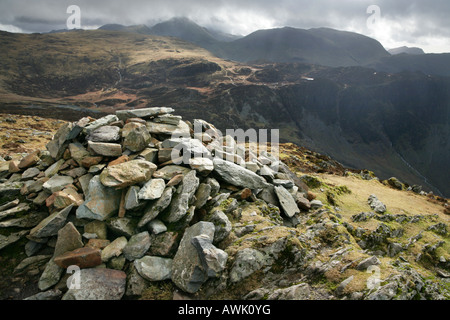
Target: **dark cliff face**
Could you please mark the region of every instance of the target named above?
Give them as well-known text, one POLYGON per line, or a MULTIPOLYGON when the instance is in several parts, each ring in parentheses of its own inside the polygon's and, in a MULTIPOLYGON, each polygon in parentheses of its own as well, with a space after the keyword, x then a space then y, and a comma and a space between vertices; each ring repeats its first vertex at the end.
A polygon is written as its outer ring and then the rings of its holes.
POLYGON ((270 88, 266 86, 247 86, 229 90, 226 95, 212 100, 210 109, 225 116, 212 116, 220 127, 236 126, 241 127, 257 126, 269 128, 282 128, 282 139, 293 141, 329 155, 348 166, 370 168, 383 178, 395 176, 411 184, 420 184, 437 192, 449 195, 446 173, 450 154, 449 96, 450 88, 450 80, 445 78, 431 78, 425 75, 415 74, 393 75, 386 81, 368 85, 364 83, 349 85, 342 79, 338 81, 322 79, 276 88, 270 88))

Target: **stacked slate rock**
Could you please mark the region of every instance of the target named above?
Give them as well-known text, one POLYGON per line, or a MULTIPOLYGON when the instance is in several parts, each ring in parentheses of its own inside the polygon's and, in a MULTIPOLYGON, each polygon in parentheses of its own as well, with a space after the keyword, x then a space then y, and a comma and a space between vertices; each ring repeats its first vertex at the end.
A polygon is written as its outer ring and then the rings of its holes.
POLYGON ((231 233, 231 224, 227 214, 219 210, 218 204, 228 199, 235 201, 252 201, 261 200, 278 207, 286 223, 295 225, 300 210, 309 210, 310 204, 306 198, 307 188, 287 167, 265 151, 258 155, 242 147, 230 136, 222 137, 214 126, 202 120, 184 121, 170 108, 149 108, 120 111, 97 120, 89 117, 62 126, 44 151, 37 151, 27 155, 20 161, 2 162, 0 166, 0 199, 0 228, 11 228, 22 231, 13 232, 6 236, 0 235, 0 250, 24 238, 28 241, 25 248, 29 260, 44 248, 51 248, 53 253, 40 276, 38 286, 42 292, 29 299, 121 299, 124 295, 131 296, 140 295, 148 282, 170 280, 180 289, 188 293, 196 293, 208 279, 218 277, 226 269, 228 254, 216 246, 231 233), (73 275, 62 285, 69 273, 73 275))

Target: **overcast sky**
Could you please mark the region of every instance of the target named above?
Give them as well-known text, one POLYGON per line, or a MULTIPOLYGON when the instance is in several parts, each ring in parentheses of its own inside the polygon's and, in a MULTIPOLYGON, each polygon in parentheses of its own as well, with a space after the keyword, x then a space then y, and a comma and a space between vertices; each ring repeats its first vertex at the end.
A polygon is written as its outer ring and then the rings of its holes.
POLYGON ((117 23, 126 25, 143 24, 150 26, 173 17, 185 16, 203 26, 235 34, 246 35, 256 30, 287 26, 302 28, 327 27, 361 33, 374 38, 381 42, 387 49, 402 46, 415 46, 423 48, 427 53, 450 52, 450 0, 291 0, 111 0, 0 0, 0 29, 12 32, 47 32, 53 30, 66 28, 66 22, 70 15, 66 9, 71 5, 78 5, 81 11, 81 28, 92 29, 108 23, 117 23))

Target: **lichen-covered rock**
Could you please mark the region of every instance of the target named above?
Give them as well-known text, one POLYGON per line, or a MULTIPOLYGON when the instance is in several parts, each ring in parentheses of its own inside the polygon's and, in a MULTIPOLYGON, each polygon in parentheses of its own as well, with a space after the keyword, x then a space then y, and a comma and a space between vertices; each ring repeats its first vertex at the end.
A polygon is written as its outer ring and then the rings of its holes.
POLYGON ((376 212, 382 214, 386 212, 386 206, 374 195, 370 195, 368 202, 371 208, 376 212))
POLYGON ((257 249, 246 248, 236 254, 235 261, 230 272, 230 281, 233 283, 237 283, 241 281, 255 272, 259 270, 266 265, 266 261, 267 257, 257 249))

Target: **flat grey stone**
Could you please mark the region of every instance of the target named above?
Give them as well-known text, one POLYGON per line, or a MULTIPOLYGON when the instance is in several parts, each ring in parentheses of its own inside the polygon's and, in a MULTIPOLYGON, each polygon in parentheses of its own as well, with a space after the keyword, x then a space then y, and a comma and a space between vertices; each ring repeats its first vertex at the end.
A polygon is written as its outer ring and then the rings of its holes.
POLYGON ((90 133, 86 138, 86 140, 94 142, 114 142, 119 141, 121 137, 120 132, 120 128, 115 126, 103 126, 91 132, 90 133))
POLYGON ((200 222, 188 228, 185 231, 177 252, 173 260, 172 271, 172 276, 171 278, 175 285, 184 291, 190 293, 196 293, 204 282, 208 279, 208 274, 203 268, 203 264, 199 257, 197 249, 192 243, 192 239, 197 236, 204 235, 208 237, 212 240, 214 237, 214 232, 215 228, 213 223, 209 222, 200 222))
POLYGON ((159 199, 162 195, 165 189, 165 181, 162 179, 152 179, 146 183, 140 190, 138 194, 138 198, 141 200, 154 200, 159 199))
POLYGON ((153 108, 136 109, 128 110, 120 110, 116 111, 116 116, 121 120, 125 122, 127 119, 132 118, 140 118, 145 119, 153 117, 167 114, 172 113, 175 111, 174 109, 165 107, 157 107, 153 108))
POLYGON ((294 199, 290 193, 282 186, 275 186, 275 192, 278 198, 282 208, 287 217, 292 218, 296 214, 300 213, 300 211, 294 199))
POLYGON ((69 289, 63 296, 62 300, 120 300, 125 293, 126 287, 126 275, 123 271, 101 268, 91 268, 89 269, 82 269, 79 274, 80 282, 80 287, 78 288, 69 289))
POLYGON ((118 212, 121 198, 121 191, 106 187, 100 182, 100 176, 95 176, 90 180, 85 202, 77 209, 76 214, 77 218, 81 219, 84 218, 104 221, 114 214, 118 212))
POLYGON ((118 157, 122 155, 122 146, 119 144, 115 143, 95 142, 89 141, 88 144, 88 149, 90 150, 97 155, 105 156, 110 157, 118 157))
POLYGON ((123 250, 123 254, 126 259, 130 261, 134 261, 134 260, 142 258, 149 249, 151 244, 150 239, 150 233, 146 231, 132 236, 123 250))
POLYGON ((231 162, 218 159, 214 159, 214 172, 216 172, 221 179, 235 186, 252 189, 258 189, 267 187, 268 185, 264 178, 251 171, 231 162))
POLYGON ((134 265, 139 274, 144 278, 150 281, 162 281, 167 280, 171 278, 173 260, 168 258, 164 258, 152 256, 146 256, 136 261, 135 260, 134 265))
POLYGON ((71 205, 66 208, 58 212, 52 214, 43 220, 35 227, 30 231, 30 236, 36 238, 44 238, 52 236, 57 235, 59 230, 64 226, 68 216, 72 209, 73 209, 74 205, 71 205))

